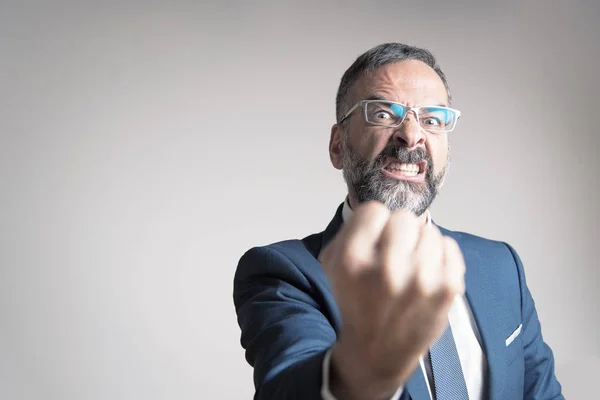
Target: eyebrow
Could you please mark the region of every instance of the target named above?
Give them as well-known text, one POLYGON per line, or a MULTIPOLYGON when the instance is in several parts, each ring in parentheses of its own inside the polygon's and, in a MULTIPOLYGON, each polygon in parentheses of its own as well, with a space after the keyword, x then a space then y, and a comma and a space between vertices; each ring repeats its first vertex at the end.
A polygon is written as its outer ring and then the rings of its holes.
MULTIPOLYGON (((374 94, 366 98, 365 100, 370 100, 389 101, 393 101, 380 95, 374 94)), ((438 103, 434 105, 437 106, 448 108, 449 106, 446 104, 442 103, 438 103)), ((430 106, 432 105, 426 105, 428 106, 423 106, 425 107, 430 106)))
POLYGON ((374 94, 372 95, 371 95, 367 98, 364 100, 377 100, 388 101, 392 101, 380 95, 374 94))

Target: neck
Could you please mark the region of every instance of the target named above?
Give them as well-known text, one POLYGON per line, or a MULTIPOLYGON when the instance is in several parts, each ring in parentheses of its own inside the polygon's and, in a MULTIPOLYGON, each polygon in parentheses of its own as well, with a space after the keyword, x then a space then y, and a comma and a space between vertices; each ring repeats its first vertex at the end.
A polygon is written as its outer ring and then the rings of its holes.
MULTIPOLYGON (((354 194, 349 194, 349 203, 352 210, 356 210, 357 208, 360 204, 354 194)), ((421 224, 425 224, 427 221, 427 215, 428 215, 427 211, 426 211, 419 216, 417 216, 417 217, 421 224)))

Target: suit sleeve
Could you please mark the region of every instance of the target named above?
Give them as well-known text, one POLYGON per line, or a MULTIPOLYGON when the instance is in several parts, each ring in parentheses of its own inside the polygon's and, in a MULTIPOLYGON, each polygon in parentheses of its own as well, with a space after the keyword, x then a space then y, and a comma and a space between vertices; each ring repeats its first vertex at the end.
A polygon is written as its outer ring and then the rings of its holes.
POLYGON ((269 247, 258 247, 250 250, 240 259, 234 279, 234 301, 239 325, 241 329, 241 343, 246 352, 246 359, 254 369, 255 400, 320 399, 322 380, 322 367, 325 354, 336 340, 336 333, 323 312, 314 288, 304 274, 281 252, 269 247))
POLYGON ((525 369, 524 386, 524 400, 552 400, 565 399, 561 393, 561 386, 556 378, 554 370, 554 359, 552 351, 548 345, 544 342, 541 331, 541 325, 535 307, 534 301, 526 283, 524 271, 522 263, 518 254, 510 245, 506 244, 511 252, 516 264, 519 276, 521 292, 522 325, 523 324, 522 336, 524 352, 525 369))

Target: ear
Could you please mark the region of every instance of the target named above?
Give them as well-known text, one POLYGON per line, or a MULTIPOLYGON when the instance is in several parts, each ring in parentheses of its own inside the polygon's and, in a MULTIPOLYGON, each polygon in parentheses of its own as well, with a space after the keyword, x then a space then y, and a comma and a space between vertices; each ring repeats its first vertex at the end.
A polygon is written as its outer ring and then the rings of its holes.
POLYGON ((338 124, 334 124, 331 129, 331 133, 329 145, 329 149, 330 159, 332 164, 336 169, 341 170, 342 168, 342 145, 344 130, 342 126, 338 124))

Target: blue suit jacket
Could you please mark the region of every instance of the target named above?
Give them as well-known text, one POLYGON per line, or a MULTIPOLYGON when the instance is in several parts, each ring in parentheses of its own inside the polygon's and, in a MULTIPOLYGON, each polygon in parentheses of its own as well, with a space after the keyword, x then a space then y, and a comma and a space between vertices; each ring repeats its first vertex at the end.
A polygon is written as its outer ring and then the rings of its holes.
MULTIPOLYGON (((324 231, 299 240, 290 240, 250 249, 240 259, 234 279, 234 302, 241 331, 241 343, 246 351, 246 360, 254 367, 255 399, 320 399, 322 365, 324 354, 334 343, 341 327, 340 314, 326 276, 317 259, 319 252, 338 230, 342 223, 341 204, 334 218, 324 231)), ((440 228, 443 234, 453 237, 461 247, 466 263, 466 296, 480 332, 488 365, 487 387, 489 400, 546 399, 563 399, 561 388, 554 374, 554 361, 552 351, 542 338, 541 328, 532 297, 527 287, 522 264, 516 252, 507 244, 440 228), (506 339, 522 324, 521 332, 510 345, 506 346, 506 339)), ((406 384, 402 399, 430 400, 421 368, 417 368, 406 384)))

